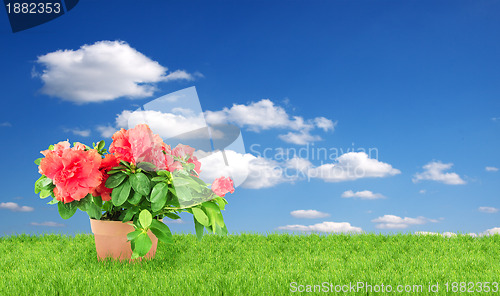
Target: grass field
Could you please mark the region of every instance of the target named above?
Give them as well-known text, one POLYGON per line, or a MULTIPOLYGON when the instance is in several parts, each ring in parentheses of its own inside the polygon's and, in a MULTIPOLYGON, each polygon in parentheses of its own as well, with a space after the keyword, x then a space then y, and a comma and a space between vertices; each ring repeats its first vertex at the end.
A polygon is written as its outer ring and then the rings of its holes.
MULTIPOLYGON (((324 295, 462 295, 451 291, 453 282, 500 282, 500 235, 474 238, 466 236, 444 238, 439 236, 391 235, 298 235, 276 234, 261 235, 253 234, 230 235, 226 237, 206 236, 199 243, 193 235, 174 235, 175 245, 159 244, 156 259, 132 264, 109 261, 97 262, 93 235, 81 234, 76 236, 46 235, 36 236, 20 235, 0 238, 0 295, 287 295, 291 294, 324 295), (357 292, 335 293, 335 285, 354 285, 358 282, 365 282, 374 285, 391 285, 393 293, 367 293, 365 288, 357 292), (295 288, 306 289, 308 285, 322 285, 323 281, 328 283, 329 293, 291 293, 295 288), (422 285, 423 292, 396 292, 397 285, 422 285), (428 292, 429 284, 439 283, 439 293, 428 292), (445 282, 450 284, 447 293, 445 282)), ((499 295, 500 292, 476 293, 468 295, 499 295)))

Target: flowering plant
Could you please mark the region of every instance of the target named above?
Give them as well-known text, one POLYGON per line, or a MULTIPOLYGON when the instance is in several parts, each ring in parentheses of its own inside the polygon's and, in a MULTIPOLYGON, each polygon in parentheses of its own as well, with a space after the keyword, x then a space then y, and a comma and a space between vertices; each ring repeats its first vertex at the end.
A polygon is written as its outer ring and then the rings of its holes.
POLYGON ((201 239, 204 229, 216 234, 228 234, 221 212, 227 203, 224 197, 228 192, 234 193, 233 182, 230 178, 220 177, 210 185, 199 178, 201 164, 193 154, 196 149, 180 144, 172 149, 144 123, 128 130, 122 129, 114 134, 108 151, 103 140, 91 147, 75 142, 72 148, 68 140, 50 146, 48 150, 40 152, 45 156, 36 160, 41 176, 35 183, 35 192, 42 198, 53 197, 49 204, 57 204, 60 216, 65 219, 72 217, 78 209, 86 212, 91 219, 131 222, 136 230, 126 236, 131 241, 132 259, 144 256, 150 250, 152 243, 147 233, 149 229, 162 242, 173 243, 172 235, 167 225, 158 220, 165 218, 180 219, 179 212, 187 212, 193 215, 197 237, 201 239))

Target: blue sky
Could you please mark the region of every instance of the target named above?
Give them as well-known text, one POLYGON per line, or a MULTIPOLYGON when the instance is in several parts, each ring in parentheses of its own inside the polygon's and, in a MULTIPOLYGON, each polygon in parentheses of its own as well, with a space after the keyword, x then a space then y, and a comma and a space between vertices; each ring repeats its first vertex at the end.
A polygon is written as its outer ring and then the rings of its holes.
MULTIPOLYGON (((204 111, 212 111, 218 119, 241 126, 247 154, 252 154, 259 166, 243 163, 243 169, 252 174, 276 168, 289 168, 298 163, 303 164, 300 177, 276 176, 244 184, 228 197, 229 205, 224 214, 230 232, 317 231, 417 232, 471 232, 479 234, 500 227, 500 158, 498 153, 500 145, 500 69, 499 1, 327 1, 150 2, 138 5, 136 1, 81 1, 71 12, 46 24, 16 34, 11 33, 6 12, 0 12, 0 51, 3 106, 0 110, 0 151, 2 158, 0 206, 1 234, 54 232, 67 233, 90 232, 88 216, 82 211, 69 220, 60 219, 55 207, 38 198, 31 189, 39 174, 33 162, 48 145, 65 139, 89 144, 100 140, 106 132, 118 127, 117 116, 166 94, 195 85, 204 111), (273 155, 257 155, 265 149, 344 149, 353 149, 377 149, 379 158, 366 162, 358 152, 334 159, 271 159, 273 155), (356 179, 338 175, 316 174, 347 163, 360 163, 370 172, 356 179), (70 50, 74 56, 82 55, 86 58, 78 65, 69 63, 58 50, 70 50), (126 50, 122 58, 111 61, 100 55, 106 50, 126 50), (141 70, 129 71, 133 61, 142 66, 141 70), (42 72, 47 70, 54 79, 44 80, 42 72), (101 80, 90 74, 96 69, 103 75, 101 80), (274 116, 262 116, 263 109, 274 116), (296 134, 295 140, 290 140, 289 133, 296 134), (147 83, 137 85, 138 79, 147 83)), ((184 224, 169 224, 174 232, 191 232, 195 228, 187 215, 184 224)))

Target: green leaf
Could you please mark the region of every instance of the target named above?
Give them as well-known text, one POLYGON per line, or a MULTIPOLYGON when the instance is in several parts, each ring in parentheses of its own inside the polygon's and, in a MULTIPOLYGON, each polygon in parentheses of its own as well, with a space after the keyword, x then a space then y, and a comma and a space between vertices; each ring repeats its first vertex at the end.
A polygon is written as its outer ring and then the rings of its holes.
POLYGON ((200 239, 201 241, 203 234, 204 228, 205 227, 201 224, 193 217, 194 222, 195 226, 196 235, 199 241, 200 239))
POLYGON ((221 211, 224 210, 225 210, 225 206, 227 203, 227 201, 223 198, 218 196, 212 200, 216 201, 218 206, 221 211))
POLYGON ((127 222, 131 221, 131 220, 135 214, 139 211, 139 208, 137 207, 132 207, 134 208, 130 208, 126 210, 125 209, 125 214, 122 219, 123 222, 127 222))
POLYGON ((181 217, 174 213, 165 213, 165 217, 166 216, 172 219, 177 220, 175 219, 180 219, 181 217))
POLYGON ((122 173, 117 173, 109 176, 105 184, 106 187, 111 189, 114 188, 118 187, 126 178, 127 176, 125 173, 121 172, 122 173))
POLYGON ((98 152, 99 151, 103 149, 105 145, 105 141, 103 140, 102 140, 98 143, 97 148, 98 152))
POLYGON ((41 191, 41 189, 40 182, 47 177, 43 175, 42 174, 36 182, 35 180, 34 190, 36 195, 37 194, 41 191))
POLYGON ((60 215, 63 219, 68 219, 72 217, 76 212, 77 208, 73 203, 68 203, 58 202, 58 211, 60 215))
POLYGON ((160 176, 166 176, 167 178, 171 178, 171 172, 164 170, 158 170, 156 173, 160 176))
POLYGON ((171 232, 167 225, 155 219, 153 219, 151 224, 151 228, 150 228, 152 232, 159 240, 164 242, 167 243, 173 243, 173 237, 171 232))
POLYGON ((167 200, 168 189, 168 185, 166 183, 162 182, 155 185, 151 193, 151 200, 150 198, 152 210, 155 212, 163 208, 167 200))
POLYGON ((146 229, 146 228, 150 227, 150 226, 152 222, 152 216, 150 212, 146 209, 143 209, 139 215, 139 221, 142 227, 146 229))
POLYGON ((43 158, 38 158, 33 162, 37 165, 40 165, 40 163, 43 158))
POLYGON ((131 187, 130 183, 127 181, 123 183, 119 186, 113 189, 111 196, 112 196, 112 201, 115 206, 120 206, 127 200, 130 193, 131 187))
POLYGON ((93 199, 95 204, 99 207, 101 208, 103 203, 101 196, 96 196, 98 197, 94 197, 94 199, 93 199))
POLYGON ((130 241, 131 241, 137 238, 142 232, 142 230, 136 230, 127 234, 127 240, 130 241))
MULTIPOLYGON (((152 242, 147 233, 142 232, 144 233, 139 234, 134 240, 134 247, 133 254, 134 252, 136 257, 136 258, 145 256, 148 253, 152 246, 152 242)), ((134 254, 133 255, 134 258, 134 254)))
POLYGON ((41 188, 46 187, 49 185, 52 185, 53 183, 51 179, 49 178, 45 178, 41 180, 40 180, 39 184, 41 188))
POLYGON ((59 202, 56 198, 52 198, 54 199, 46 204, 48 204, 52 205, 53 204, 57 204, 59 202))
POLYGON ((222 227, 224 226, 224 223, 222 215, 218 206, 214 203, 209 201, 210 202, 205 202, 201 205, 207 210, 207 213, 210 218, 211 225, 213 225, 217 224, 222 227))
POLYGON ((156 182, 161 182, 167 180, 167 178, 163 176, 156 176, 158 177, 154 177, 150 180, 156 182))
POLYGON ((51 196, 51 191, 49 190, 44 189, 42 190, 41 190, 39 194, 40 194, 40 198, 43 199, 48 197, 51 196))
POLYGON ((184 165, 185 169, 189 171, 194 170, 195 166, 195 164, 191 163, 187 163, 184 165))
POLYGON ((98 220, 100 219, 102 215, 102 211, 101 207, 100 207, 93 202, 95 201, 89 201, 87 204, 86 209, 87 210, 85 210, 91 219, 95 219, 98 220))
POLYGON ((150 188, 150 181, 148 177, 145 174, 141 173, 135 173, 130 176, 129 179, 133 189, 140 194, 145 196, 149 195, 151 189, 150 188))
POLYGON ((210 224, 209 218, 203 210, 199 208, 192 208, 193 215, 199 223, 200 223, 205 226, 209 226, 210 224))
POLYGON ((124 172, 120 169, 114 169, 109 171, 106 173, 110 175, 115 174, 120 172, 124 172))
POLYGON ((178 197, 179 202, 187 202, 192 200, 193 198, 191 192, 188 187, 184 186, 176 186, 175 188, 177 199, 178 197))
POLYGON ((153 164, 149 162, 141 162, 137 164, 137 168, 144 169, 142 170, 148 171, 152 171, 152 172, 156 171, 157 167, 153 164))
POLYGON ((228 233, 228 231, 226 226, 225 224, 222 228, 222 233, 223 235, 227 235, 228 233))
POLYGON ((126 162, 128 161, 120 160, 120 163, 124 166, 130 169, 131 167, 130 168, 130 163, 126 162))
POLYGON ((129 203, 136 205, 139 204, 142 198, 142 195, 139 193, 134 191, 134 192, 131 198, 128 199, 129 203))

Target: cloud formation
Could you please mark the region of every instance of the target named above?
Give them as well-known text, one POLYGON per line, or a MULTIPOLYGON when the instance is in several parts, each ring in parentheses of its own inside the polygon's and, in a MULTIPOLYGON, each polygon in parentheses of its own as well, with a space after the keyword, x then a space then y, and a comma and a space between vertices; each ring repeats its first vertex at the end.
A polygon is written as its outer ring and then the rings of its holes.
POLYGON ((486 213, 495 213, 499 212, 499 209, 498 208, 483 206, 482 206, 478 208, 478 211, 486 213))
POLYGON ((439 221, 438 220, 426 218, 427 217, 420 216, 416 218, 405 217, 403 218, 398 216, 392 215, 385 215, 372 220, 370 222, 377 223, 376 228, 381 229, 403 229, 408 227, 411 225, 422 225, 431 222, 435 223, 439 221))
POLYGON ((336 123, 324 117, 317 117, 313 119, 307 120, 299 116, 295 116, 291 117, 282 107, 275 105, 270 99, 264 99, 257 102, 253 102, 247 105, 241 104, 235 104, 230 108, 226 107, 219 111, 206 111, 205 114, 206 119, 209 124, 216 124, 231 123, 255 132, 272 129, 288 129, 292 131, 278 136, 281 140, 290 143, 300 145, 305 145, 308 143, 318 141, 322 139, 320 136, 311 134, 312 129, 319 128, 326 132, 334 130, 336 123))
POLYGON ((123 41, 101 41, 90 45, 84 45, 76 50, 59 50, 39 56, 36 62, 43 67, 42 73, 35 73, 34 77, 40 77, 43 83, 42 93, 80 104, 84 103, 108 101, 121 97, 140 98, 151 96, 155 90, 155 83, 174 80, 192 80, 194 76, 182 70, 167 73, 167 68, 152 60, 123 41))
POLYGON ((497 234, 500 235, 500 227, 496 227, 494 228, 489 229, 485 231, 480 235, 488 236, 497 234))
POLYGON ((40 222, 42 223, 34 222, 29 223, 34 226, 39 226, 56 227, 64 227, 65 225, 63 224, 51 221, 48 221, 44 222, 40 222))
POLYGON ((318 178, 328 182, 335 182, 350 181, 365 178, 379 178, 397 175, 401 173, 400 170, 393 168, 390 164, 379 161, 375 159, 369 158, 365 152, 350 152, 341 155, 332 163, 324 164, 317 167, 312 167, 308 169, 307 174, 309 178, 318 178))
POLYGON ((387 198, 385 196, 379 193, 372 193, 374 192, 367 190, 354 192, 351 190, 349 190, 342 193, 341 197, 344 198, 356 198, 370 200, 387 198))
POLYGON ((439 182, 450 185, 461 185, 467 183, 459 175, 453 172, 449 173, 443 172, 452 168, 453 163, 443 163, 439 161, 433 161, 423 166, 424 171, 420 173, 416 173, 412 181, 415 183, 425 180, 430 180, 439 182))
POLYGON ((312 225, 291 225, 281 226, 276 229, 281 230, 296 231, 307 232, 314 232, 337 233, 362 233, 362 228, 353 226, 347 222, 330 222, 326 221, 324 222, 312 225))
POLYGON ((75 128, 73 129, 69 129, 65 128, 64 131, 68 133, 74 133, 72 134, 77 135, 83 137, 89 137, 91 132, 89 129, 82 130, 82 129, 75 128))
POLYGON ((324 218, 330 216, 330 214, 322 212, 315 210, 296 210, 289 213, 295 218, 302 218, 311 219, 324 218))
POLYGON ((96 127, 96 130, 100 133, 103 138, 111 138, 112 136, 118 129, 110 125, 100 125, 96 127))
POLYGON ((225 150, 226 159, 229 166, 225 166, 225 161, 221 152, 210 154, 199 150, 195 154, 199 159, 202 164, 200 178, 210 183, 216 178, 221 176, 232 177, 235 184, 242 184, 241 186, 245 188, 256 189, 267 188, 272 187, 285 182, 291 182, 297 179, 293 176, 286 176, 283 171, 280 164, 276 161, 252 155, 248 153, 244 154, 229 150, 225 150))
POLYGON ((34 209, 33 207, 25 206, 20 206, 16 203, 12 202, 3 202, 1 203, 0 204, 0 209, 6 209, 15 212, 29 212, 34 211, 34 209))
POLYGON ((489 172, 497 172, 499 169, 496 167, 488 166, 484 168, 486 169, 485 170, 489 172))

